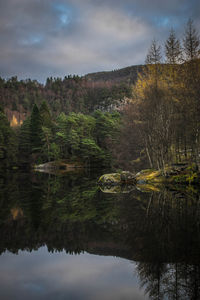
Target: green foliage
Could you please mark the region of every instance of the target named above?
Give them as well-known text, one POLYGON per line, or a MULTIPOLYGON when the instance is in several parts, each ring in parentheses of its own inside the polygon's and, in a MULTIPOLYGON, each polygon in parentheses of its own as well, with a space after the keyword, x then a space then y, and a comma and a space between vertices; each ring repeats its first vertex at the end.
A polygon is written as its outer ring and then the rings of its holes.
POLYGON ((49 154, 51 159, 52 158, 54 160, 58 160, 60 156, 60 149, 58 145, 54 142, 53 141, 50 145, 50 149, 49 154))
POLYGON ((52 131, 52 123, 50 114, 47 105, 43 102, 41 109, 42 117, 36 103, 33 107, 32 111, 31 116, 24 121, 20 129, 19 134, 19 161, 20 165, 26 164, 35 163, 35 161, 41 162, 46 161, 51 159, 51 155, 50 146, 53 138, 52 131))
POLYGON ((186 178, 186 182, 187 180, 189 184, 193 184, 196 183, 197 179, 199 179, 199 177, 196 172, 191 172, 193 173, 188 174, 186 178))
POLYGON ((40 108, 40 114, 42 125, 43 126, 47 127, 51 127, 52 125, 52 119, 50 111, 46 102, 47 101, 43 101, 40 108))
POLYGON ((67 116, 63 113, 58 117, 57 121, 56 138, 56 142, 60 147, 61 158, 68 158, 73 157, 79 159, 83 161, 87 164, 97 163, 97 162, 101 163, 105 160, 108 160, 108 151, 106 143, 106 138, 110 137, 114 137, 116 134, 116 130, 119 125, 119 114, 115 114, 103 113, 99 111, 92 116, 88 115, 79 114, 72 113, 67 116))
POLYGON ((37 105, 33 106, 31 117, 27 119, 21 127, 19 137, 19 144, 20 164, 41 163, 54 160, 65 159, 73 161, 78 161, 88 166, 97 165, 109 165, 111 162, 111 153, 110 149, 111 142, 114 142, 118 132, 120 121, 120 113, 105 113, 98 111, 95 112, 93 116, 79 113, 71 113, 67 116, 62 112, 55 121, 53 121, 47 105, 44 101, 39 112, 37 105))
POLYGON ((27 118, 23 123, 20 129, 19 136, 19 163, 22 164, 29 164, 31 152, 31 144, 30 127, 30 118, 27 118))
POLYGON ((80 154, 82 158, 87 160, 88 162, 88 163, 95 161, 103 160, 104 158, 104 153, 102 149, 97 145, 93 139, 88 138, 84 138, 81 142, 81 147, 80 154))
POLYGON ((38 108, 36 104, 34 104, 31 115, 30 122, 30 133, 31 151, 32 153, 41 151, 42 143, 42 121, 40 113, 38 108))
POLYGON ((0 110, 0 167, 10 167, 14 164, 16 163, 16 157, 17 143, 16 136, 14 132, 10 127, 9 123, 4 113, 3 114, 3 110, 0 110))
POLYGON ((101 147, 106 147, 106 142, 105 144, 106 139, 108 140, 109 138, 114 140, 117 135, 119 134, 120 122, 120 115, 118 112, 110 113, 104 113, 99 110, 96 110, 93 115, 96 120, 95 135, 96 139, 98 143, 101 147))

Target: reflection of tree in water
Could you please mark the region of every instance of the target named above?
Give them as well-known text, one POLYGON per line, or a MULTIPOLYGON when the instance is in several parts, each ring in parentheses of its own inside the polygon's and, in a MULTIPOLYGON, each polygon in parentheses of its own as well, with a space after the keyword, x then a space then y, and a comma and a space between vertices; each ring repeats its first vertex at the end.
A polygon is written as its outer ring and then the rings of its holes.
MULTIPOLYGON (((183 193, 171 192, 165 190, 161 193, 152 193, 146 196, 146 206, 139 213, 135 210, 132 216, 127 215, 126 223, 130 225, 128 236, 128 242, 132 244, 132 248, 137 262, 137 268, 142 288, 143 286, 151 299, 200 299, 200 239, 199 222, 200 218, 199 211, 199 197, 195 194, 184 195, 183 193)), ((129 211, 133 211, 129 206, 129 211)))
POLYGON ((110 224, 115 222, 116 214, 112 197, 108 201, 102 198, 102 194, 97 188, 96 181, 86 177, 73 174, 63 177, 47 176, 44 174, 36 174, 31 178, 27 176, 17 176, 13 179, 2 183, 0 194, 0 202, 2 206, 0 213, 0 231, 1 235, 0 246, 0 251, 4 252, 6 248, 11 251, 16 253, 20 249, 36 249, 45 244, 50 251, 56 250, 61 251, 64 249, 70 253, 79 253, 89 248, 92 242, 95 246, 102 240, 108 239, 112 231, 110 224), (13 217, 16 207, 21 212, 15 220, 13 217))
POLYGON ((143 193, 139 191, 134 191, 128 194, 103 194, 96 185, 96 179, 88 178, 71 174, 61 178, 50 175, 38 174, 29 179, 27 175, 20 177, 19 175, 6 181, 1 181, 0 200, 1 207, 0 214, 0 252, 7 250, 17 253, 19 249, 37 249, 43 245, 47 245, 49 251, 65 251, 72 254, 84 251, 91 253, 124 257, 137 262, 137 269, 141 284, 151 299, 198 299, 200 295, 199 287, 200 283, 200 203, 198 193, 190 193, 165 190, 159 192, 143 193))
POLYGON ((200 265, 188 265, 185 263, 169 263, 171 264, 163 263, 159 264, 155 263, 149 263, 139 262, 137 268, 141 282, 141 286, 145 288, 146 293, 148 293, 150 298, 153 299, 193 299, 198 300, 200 297, 200 265))
POLYGON ((157 262, 151 263, 147 262, 149 263, 141 262, 143 263, 138 263, 137 268, 137 270, 139 274, 141 282, 141 287, 145 287, 146 294, 147 292, 149 296, 154 298, 155 294, 156 295, 155 299, 162 299, 163 295, 163 293, 161 290, 161 282, 163 274, 165 274, 166 270, 166 268, 165 264, 157 262))

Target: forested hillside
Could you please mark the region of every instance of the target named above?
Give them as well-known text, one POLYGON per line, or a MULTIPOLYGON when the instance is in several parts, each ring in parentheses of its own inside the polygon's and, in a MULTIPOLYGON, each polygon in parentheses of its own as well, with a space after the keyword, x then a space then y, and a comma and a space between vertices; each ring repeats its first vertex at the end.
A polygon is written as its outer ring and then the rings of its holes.
POLYGON ((135 85, 131 103, 125 107, 123 116, 123 126, 119 148, 116 150, 117 160, 127 168, 133 169, 135 164, 141 164, 142 161, 152 168, 164 170, 167 164, 178 163, 186 163, 190 162, 196 168, 196 172, 200 167, 200 62, 200 37, 191 19, 187 24, 182 42, 177 38, 175 33, 172 29, 164 46, 164 52, 165 56, 163 57, 160 44, 154 39, 148 52, 146 59, 146 67, 143 73, 139 77, 135 85))
POLYGON ((75 76, 68 76, 63 79, 59 78, 47 78, 45 85, 41 84, 34 80, 18 80, 16 76, 7 80, 0 78, 0 102, 3 108, 2 110, 4 126, 9 133, 8 138, 5 137, 4 129, 2 133, 3 139, 1 150, 1 165, 11 166, 15 161, 19 167, 27 167, 31 165, 59 159, 64 159, 68 161, 74 161, 79 164, 105 166, 110 166, 112 159, 112 149, 119 134, 120 122, 120 114, 114 111, 120 110, 122 105, 126 105, 126 100, 132 96, 132 85, 135 81, 139 70, 136 66, 117 71, 109 72, 104 79, 101 75, 97 80, 96 74, 87 75, 83 77, 75 76), (16 138, 16 142, 12 144, 9 135, 16 138), (11 154, 15 156, 11 160, 6 160, 11 154), (16 128, 15 132, 10 129, 9 122, 12 128, 16 128), (6 148, 6 141, 11 145, 6 148))
POLYGON ((133 84, 137 80, 138 76, 138 73, 142 72, 144 66, 142 65, 138 65, 134 66, 131 66, 117 70, 100 72, 92 73, 85 75, 85 78, 91 81, 103 81, 107 82, 111 81, 123 83, 129 83, 133 84))
POLYGON ((131 97, 131 87, 138 77, 138 72, 141 71, 141 66, 134 66, 115 71, 94 73, 82 77, 76 76, 67 76, 63 79, 59 78, 47 78, 46 82, 44 85, 34 80, 18 80, 17 77, 13 77, 7 80, 0 78, 0 103, 4 106, 5 112, 12 126, 20 125, 30 114, 34 104, 40 105, 45 100, 49 106, 51 112, 57 116, 62 112, 67 114, 71 112, 91 113, 97 109, 104 111, 111 111, 115 108, 119 107, 124 101, 124 99, 131 97))

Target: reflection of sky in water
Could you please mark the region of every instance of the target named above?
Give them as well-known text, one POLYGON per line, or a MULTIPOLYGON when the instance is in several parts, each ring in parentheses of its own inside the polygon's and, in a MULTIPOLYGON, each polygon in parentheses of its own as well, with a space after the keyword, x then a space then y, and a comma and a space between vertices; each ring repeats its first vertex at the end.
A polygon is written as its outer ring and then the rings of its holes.
POLYGON ((131 299, 139 300, 145 298, 143 292, 139 287, 139 283, 135 274, 135 265, 124 259, 118 258, 85 254, 77 255, 69 255, 64 252, 58 253, 48 253, 46 247, 44 247, 33 253, 19 251, 19 255, 14 255, 10 253, 5 253, 0 256, 0 298, 5 300, 9 299, 48 299, 52 300, 57 299, 68 299, 73 300, 77 299, 86 300, 90 300, 131 299))

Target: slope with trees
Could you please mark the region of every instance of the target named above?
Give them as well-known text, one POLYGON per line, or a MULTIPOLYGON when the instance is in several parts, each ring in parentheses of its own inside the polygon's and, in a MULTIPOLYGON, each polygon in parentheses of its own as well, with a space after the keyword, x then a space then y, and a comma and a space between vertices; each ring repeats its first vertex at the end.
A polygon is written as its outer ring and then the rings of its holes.
MULTIPOLYGON (((132 102, 124 110, 124 131, 130 132, 130 128, 132 128, 135 145, 129 144, 125 151, 125 155, 119 158, 121 165, 129 165, 129 168, 137 167, 137 162, 143 162, 145 166, 164 170, 166 164, 189 162, 195 163, 196 167, 200 166, 200 148, 200 88, 200 41, 192 20, 189 20, 186 26, 182 45, 172 29, 165 45, 165 60, 163 64, 162 58, 161 47, 154 39, 146 57, 146 66, 140 75, 133 89, 133 93, 132 102), (127 152, 129 153, 129 162, 126 162, 127 152), (136 147, 139 143, 140 147, 136 147)), ((123 151, 123 145, 118 152, 123 151)))

